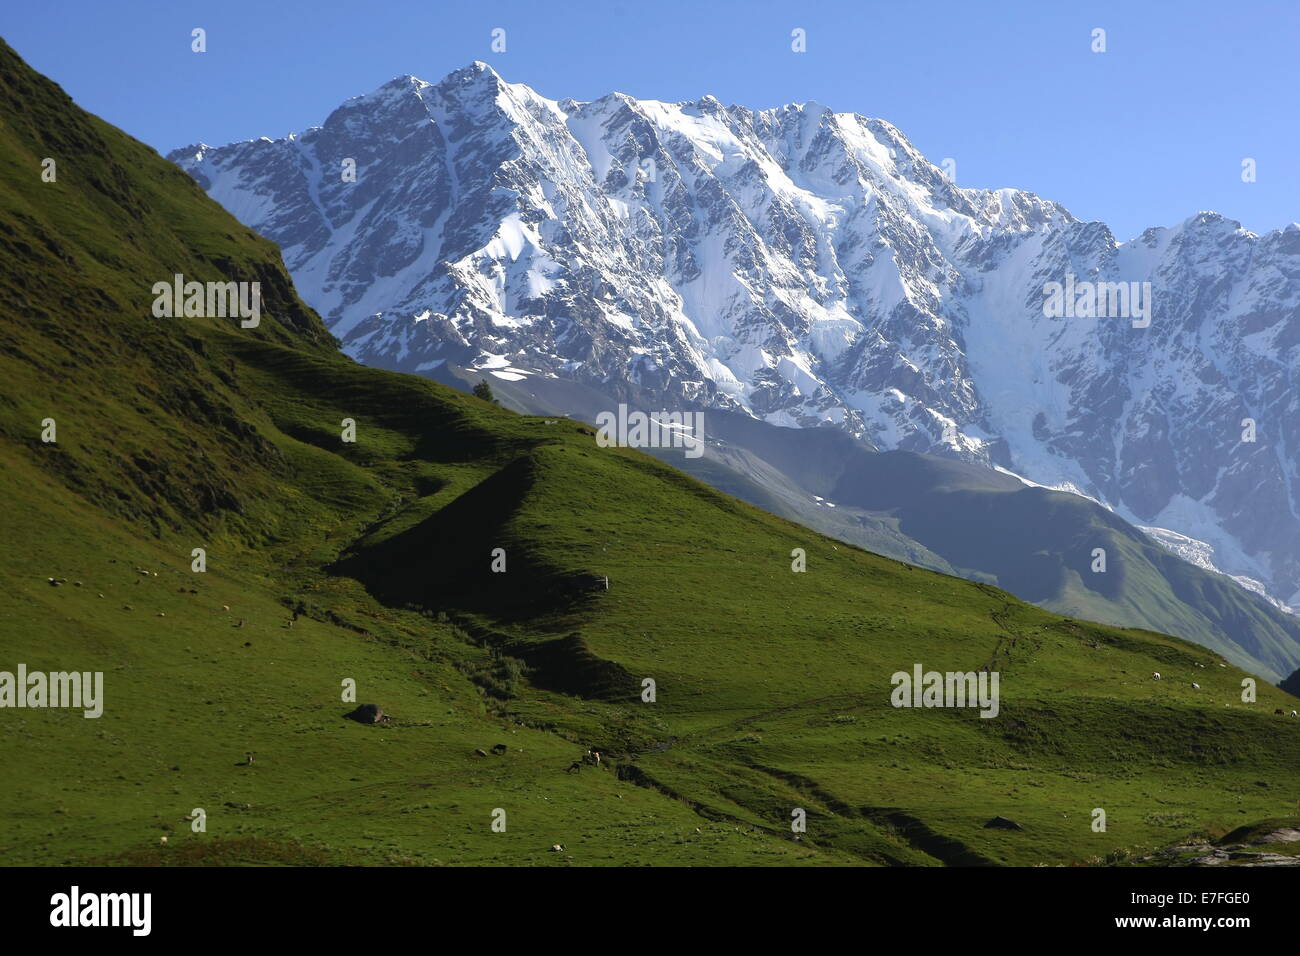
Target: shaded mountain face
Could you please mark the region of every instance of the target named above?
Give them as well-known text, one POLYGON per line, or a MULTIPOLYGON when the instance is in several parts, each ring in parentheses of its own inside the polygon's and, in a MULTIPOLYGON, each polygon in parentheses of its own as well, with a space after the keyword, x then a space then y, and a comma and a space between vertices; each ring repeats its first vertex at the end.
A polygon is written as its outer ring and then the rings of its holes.
POLYGON ((506 376, 558 376, 649 407, 702 406, 739 411, 784 427, 836 426, 881 448, 937 453, 1007 467, 1040 483, 1092 495, 1138 525, 1170 529, 1206 544, 1219 568, 1263 582, 1274 596, 1300 604, 1300 389, 1300 225, 1259 237, 1210 212, 1121 244, 1103 224, 1079 222, 1060 206, 1023 191, 960 189, 888 123, 807 103, 758 112, 706 98, 674 105, 613 94, 589 103, 550 100, 478 63, 431 85, 408 75, 344 104, 319 127, 282 139, 180 149, 170 155, 236 216, 280 244, 298 287, 354 357, 376 366, 426 373, 445 361, 506 376), (1071 283, 1126 283, 1110 291, 1106 317, 1048 317, 1046 288, 1071 283))

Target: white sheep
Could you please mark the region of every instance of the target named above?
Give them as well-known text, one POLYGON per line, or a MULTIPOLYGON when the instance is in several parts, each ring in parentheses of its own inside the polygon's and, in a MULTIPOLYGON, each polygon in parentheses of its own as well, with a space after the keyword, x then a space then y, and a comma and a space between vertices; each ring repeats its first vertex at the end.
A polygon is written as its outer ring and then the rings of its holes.
POLYGON ((1159 672, 1153 672, 1152 677, 1155 680, 1160 680, 1161 676, 1159 672))

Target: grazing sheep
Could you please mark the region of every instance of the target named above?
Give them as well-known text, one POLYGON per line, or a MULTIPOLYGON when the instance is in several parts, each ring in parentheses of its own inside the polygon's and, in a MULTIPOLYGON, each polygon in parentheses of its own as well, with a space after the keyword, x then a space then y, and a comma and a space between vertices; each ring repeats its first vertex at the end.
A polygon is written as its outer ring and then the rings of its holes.
POLYGON ((1277 715, 1284 715, 1284 710, 1280 708, 1278 708, 1274 710, 1274 714, 1277 715))
POLYGON ((230 610, 230 606, 228 605, 222 605, 222 611, 227 612, 231 611, 230 610))
POLYGON ((1198 683, 1192 682, 1191 687, 1194 689, 1200 689, 1200 685, 1198 683))
POLYGON ((1161 676, 1159 672, 1153 672, 1152 677, 1155 680, 1160 680, 1161 676))
POLYGON ((1292 710, 1291 712, 1291 716, 1293 717, 1297 717, 1298 715, 1296 710, 1292 710))

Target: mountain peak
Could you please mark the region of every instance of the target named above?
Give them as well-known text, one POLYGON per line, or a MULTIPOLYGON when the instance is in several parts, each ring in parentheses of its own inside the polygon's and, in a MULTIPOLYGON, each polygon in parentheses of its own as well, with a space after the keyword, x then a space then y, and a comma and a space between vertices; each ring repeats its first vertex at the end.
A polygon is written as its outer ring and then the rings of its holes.
POLYGON ((428 85, 427 82, 412 74, 407 73, 396 76, 380 87, 380 89, 396 88, 401 89, 412 87, 418 88, 422 86, 428 85))
POLYGON ((326 121, 327 125, 335 115, 351 115, 359 111, 369 111, 382 112, 395 105, 403 103, 409 96, 418 96, 421 89, 429 86, 428 82, 408 73, 396 76, 369 92, 350 98, 334 111, 326 121))
POLYGON ((202 142, 198 142, 171 150, 165 158, 173 162, 180 162, 184 160, 201 162, 205 155, 214 147, 202 142))
POLYGON ((503 86, 508 85, 498 72, 489 64, 480 60, 475 60, 469 64, 451 72, 435 85, 440 86, 471 86, 478 84, 493 86, 503 86))

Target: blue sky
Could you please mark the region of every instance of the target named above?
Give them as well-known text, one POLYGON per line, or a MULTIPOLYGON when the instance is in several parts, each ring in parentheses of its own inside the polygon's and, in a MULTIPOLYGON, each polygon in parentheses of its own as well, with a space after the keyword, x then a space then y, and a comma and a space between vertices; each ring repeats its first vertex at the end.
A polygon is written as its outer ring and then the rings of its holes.
POLYGON ((1170 225, 1204 208, 1219 211, 1259 233, 1300 219, 1300 3, 1295 0, 1092 2, 837 2, 754 0, 603 2, 443 0, 358 2, 275 0, 128 0, 120 1, 9 3, 0 15, 0 33, 29 63, 61 84, 82 105, 162 151, 199 141, 217 144, 264 135, 276 137, 320 123, 337 104, 405 72, 433 81, 477 58, 491 63, 508 81, 526 83, 551 98, 592 99, 612 90, 663 100, 696 99, 705 93, 756 108, 809 100, 890 120, 934 163, 951 156, 961 186, 1026 188, 1060 202, 1081 218, 1104 220, 1125 240, 1151 225, 1170 225), (208 53, 190 52, 190 30, 207 30, 208 53), (791 52, 791 30, 806 30, 807 53, 791 52), (491 52, 491 30, 506 29, 506 53, 491 52), (1106 30, 1106 53, 1091 52, 1093 28, 1106 30), (1242 183, 1242 160, 1257 163, 1257 182, 1242 183))

